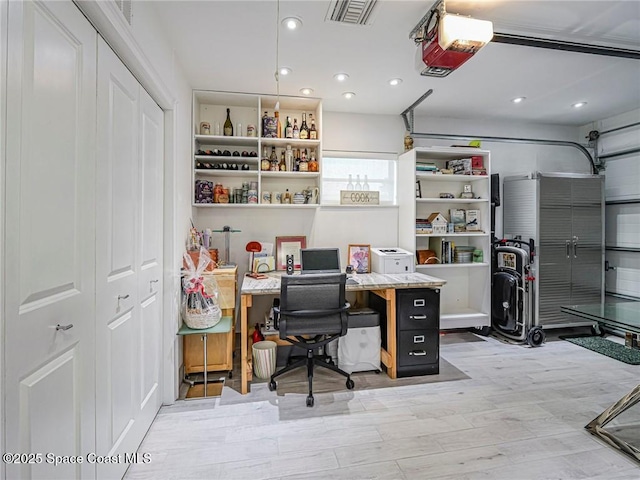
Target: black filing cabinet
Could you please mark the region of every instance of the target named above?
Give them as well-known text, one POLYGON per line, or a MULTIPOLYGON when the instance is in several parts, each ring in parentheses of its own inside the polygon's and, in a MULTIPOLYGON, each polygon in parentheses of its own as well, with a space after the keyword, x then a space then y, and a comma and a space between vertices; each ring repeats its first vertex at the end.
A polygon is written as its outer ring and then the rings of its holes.
MULTIPOLYGON (((396 294, 397 377, 406 377, 439 373, 439 353, 440 293, 439 289, 397 289, 396 294)), ((385 301, 376 296, 371 296, 372 306, 378 310, 385 319, 380 324, 386 328, 386 305, 385 301)), ((386 337, 385 331, 382 338, 386 337)))

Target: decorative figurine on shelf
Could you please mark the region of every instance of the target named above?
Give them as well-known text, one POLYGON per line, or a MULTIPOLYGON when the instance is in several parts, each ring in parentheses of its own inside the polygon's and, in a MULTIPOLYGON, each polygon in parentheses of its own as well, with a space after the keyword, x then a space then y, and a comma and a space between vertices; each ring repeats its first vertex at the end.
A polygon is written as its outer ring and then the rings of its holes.
POLYGON ((404 146, 405 152, 410 150, 413 149, 413 143, 414 143, 413 139, 410 134, 410 132, 406 132, 404 139, 404 146))

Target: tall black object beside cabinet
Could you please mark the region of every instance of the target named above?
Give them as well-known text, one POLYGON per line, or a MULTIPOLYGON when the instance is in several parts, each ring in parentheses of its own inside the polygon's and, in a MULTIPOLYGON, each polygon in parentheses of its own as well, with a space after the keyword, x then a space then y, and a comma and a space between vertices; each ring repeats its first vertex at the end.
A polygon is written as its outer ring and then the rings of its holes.
MULTIPOLYGON (((396 296, 397 374, 398 378, 439 373, 439 359, 440 289, 397 289, 396 296)), ((386 301, 375 295, 370 296, 370 305, 380 313, 383 338, 383 344, 386 348, 386 301)))

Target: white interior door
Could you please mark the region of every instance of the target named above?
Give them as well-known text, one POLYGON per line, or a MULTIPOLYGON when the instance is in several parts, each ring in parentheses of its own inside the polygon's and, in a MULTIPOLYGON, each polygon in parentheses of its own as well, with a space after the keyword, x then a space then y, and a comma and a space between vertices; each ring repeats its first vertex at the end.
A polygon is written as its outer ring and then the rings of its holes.
POLYGON ((143 88, 139 86, 140 96, 140 148, 141 170, 139 189, 141 201, 140 211, 139 268, 138 294, 141 315, 138 351, 138 383, 141 415, 139 421, 146 432, 161 405, 160 372, 162 336, 162 303, 163 203, 163 159, 164 137, 163 112, 143 88))
MULTIPOLYGON (((95 450, 94 354, 95 236, 94 205, 95 159, 96 31, 71 2, 9 2, 8 21, 7 109, 6 224, 4 243, 6 263, 4 316, 6 320, 5 344, 6 452, 64 455, 84 455, 95 450), (56 331, 56 324, 66 329, 56 331)), ((43 458, 40 464, 7 464, 7 478, 92 478, 95 472, 94 466, 86 463, 53 465, 43 458)))
MULTIPOLYGON (((140 161, 138 149, 139 111, 139 84, 104 41, 100 37, 98 43, 97 139, 96 228, 96 304, 97 314, 96 337, 96 368, 99 375, 96 381, 96 431, 97 452, 103 456, 134 452, 142 437, 136 434, 141 400, 136 369, 140 331, 140 306, 138 292, 138 280, 140 253, 137 247, 140 234, 140 204, 139 195, 140 161)), ((127 464, 98 464, 98 478, 120 478, 126 469, 127 464)))
MULTIPOLYGON (((135 452, 161 405, 160 377, 162 317, 163 153, 164 139, 163 112, 100 37, 98 44, 98 137, 97 200, 96 283, 97 295, 96 366, 100 376, 96 386, 97 406, 97 450, 104 455, 128 454, 135 452)), ((116 478, 121 477, 127 467, 125 463, 98 465, 98 478, 116 478)))

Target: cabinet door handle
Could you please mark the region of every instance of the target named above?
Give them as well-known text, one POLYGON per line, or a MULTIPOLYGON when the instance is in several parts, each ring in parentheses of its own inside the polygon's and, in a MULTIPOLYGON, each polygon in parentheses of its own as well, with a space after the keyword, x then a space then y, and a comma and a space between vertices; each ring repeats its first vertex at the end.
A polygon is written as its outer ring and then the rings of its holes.
POLYGON ((577 258, 577 249, 579 237, 575 236, 573 238, 573 254, 574 258, 577 258))
POLYGON ((411 356, 425 356, 427 355, 426 351, 422 350, 418 350, 414 351, 410 351, 409 354, 411 356))
POLYGON ((566 240, 566 258, 570 258, 570 243, 572 243, 568 240, 566 240))
POLYGON ((427 316, 423 314, 421 315, 410 315, 409 318, 415 320, 426 320, 427 318, 427 316))
POLYGON ((65 331, 71 329, 73 326, 73 324, 64 325, 57 324, 55 328, 56 328, 56 331, 60 331, 61 330, 65 331))

